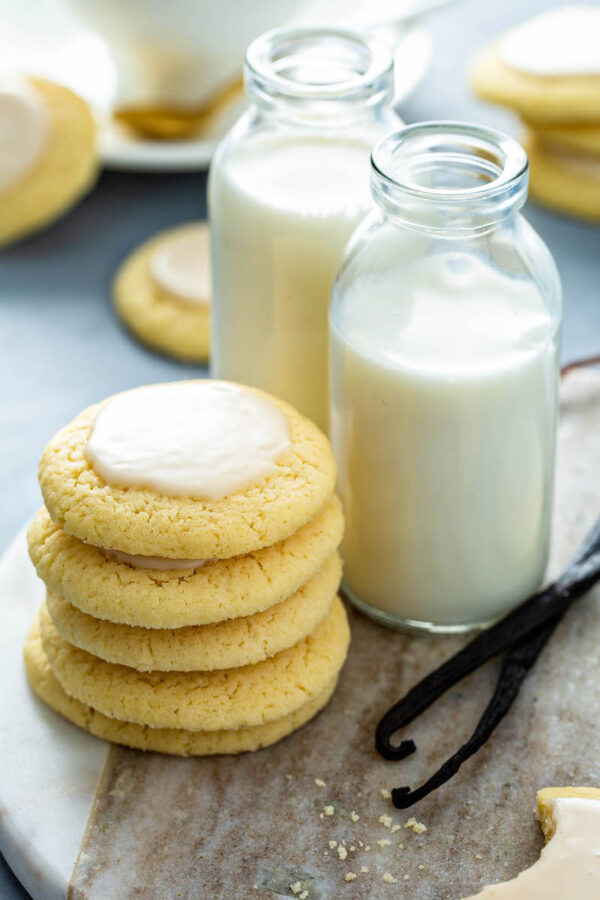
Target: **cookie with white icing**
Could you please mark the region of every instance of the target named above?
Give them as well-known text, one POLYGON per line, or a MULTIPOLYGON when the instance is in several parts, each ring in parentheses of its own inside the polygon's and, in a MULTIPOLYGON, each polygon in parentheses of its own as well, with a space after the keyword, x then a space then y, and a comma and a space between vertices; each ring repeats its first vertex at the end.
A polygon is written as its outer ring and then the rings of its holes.
POLYGON ((581 5, 553 9, 522 23, 501 36, 479 54, 473 67, 471 78, 474 89, 482 98, 513 108, 531 123, 600 124, 600 7, 581 5))
POLYGON ((0 246, 13 242, 44 227, 59 217, 78 201, 92 187, 98 172, 96 125, 88 104, 66 87, 42 78, 2 74, 0 78, 0 246))
POLYGON ((187 361, 202 363, 208 361, 210 345, 211 295, 209 230, 206 222, 186 224, 162 233, 143 244, 124 261, 116 275, 113 286, 113 298, 116 311, 131 333, 143 343, 160 352, 187 361))
POLYGON ((260 391, 225 382, 204 380, 155 385, 118 394, 101 404, 87 409, 50 441, 40 458, 39 479, 45 503, 52 520, 69 534, 95 546, 133 556, 156 557, 179 563, 194 569, 207 560, 231 558, 283 541, 322 511, 334 490, 336 467, 329 442, 317 427, 287 404, 260 391))

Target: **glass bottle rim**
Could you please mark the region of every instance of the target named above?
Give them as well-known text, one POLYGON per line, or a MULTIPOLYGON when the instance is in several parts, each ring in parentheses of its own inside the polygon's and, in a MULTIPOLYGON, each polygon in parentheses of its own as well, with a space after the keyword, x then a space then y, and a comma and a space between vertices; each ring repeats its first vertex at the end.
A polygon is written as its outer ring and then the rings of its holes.
POLYGON ((513 214, 522 206, 527 197, 529 164, 526 152, 515 139, 494 128, 456 121, 430 121, 406 126, 384 137, 374 148, 371 155, 372 176, 371 181, 373 196, 390 214, 418 227, 440 231, 461 229, 467 231, 484 228, 513 214), (437 216, 437 225, 429 220, 434 212, 437 216))
POLYGON ((526 152, 515 139, 496 129, 480 125, 450 120, 422 122, 406 126, 386 136, 376 144, 371 155, 371 162, 374 172, 383 180, 398 187, 412 196, 427 199, 467 200, 471 197, 491 196, 504 191, 528 173, 528 160, 526 152), (421 137, 467 139, 474 142, 484 153, 494 149, 503 160, 502 164, 483 156, 478 157, 491 176, 489 181, 464 188, 446 188, 421 185, 400 177, 396 169, 396 160, 399 150, 408 149, 421 137))
POLYGON ((265 33, 254 40, 248 48, 245 59, 245 77, 247 88, 256 88, 263 94, 299 100, 322 100, 337 101, 361 99, 392 88, 393 66, 393 53, 384 43, 351 29, 313 26, 285 26, 265 33), (333 46, 335 41, 339 42, 339 52, 329 55, 330 62, 336 62, 341 71, 345 63, 346 73, 337 78, 320 81, 303 80, 286 75, 284 70, 290 63, 299 62, 301 53, 321 43, 326 47, 333 46), (344 59, 340 51, 345 48, 348 58, 344 59))

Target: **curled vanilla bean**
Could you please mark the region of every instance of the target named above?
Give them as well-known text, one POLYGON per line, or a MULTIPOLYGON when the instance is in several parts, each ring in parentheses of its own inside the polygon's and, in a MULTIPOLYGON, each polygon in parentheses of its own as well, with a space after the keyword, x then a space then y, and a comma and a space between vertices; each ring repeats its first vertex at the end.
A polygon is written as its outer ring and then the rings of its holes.
POLYGON ((413 791, 406 787, 393 789, 392 798, 397 808, 406 808, 421 799, 453 776, 461 765, 483 745, 509 710, 527 673, 534 663, 560 620, 570 605, 600 578, 600 517, 584 540, 572 561, 558 580, 522 604, 497 624, 481 634, 413 688, 383 716, 376 731, 376 749, 386 759, 402 759, 417 750, 414 741, 406 739, 396 746, 391 741, 394 734, 411 722, 451 687, 492 658, 505 650, 513 648, 504 661, 495 692, 471 738, 422 786, 413 791))

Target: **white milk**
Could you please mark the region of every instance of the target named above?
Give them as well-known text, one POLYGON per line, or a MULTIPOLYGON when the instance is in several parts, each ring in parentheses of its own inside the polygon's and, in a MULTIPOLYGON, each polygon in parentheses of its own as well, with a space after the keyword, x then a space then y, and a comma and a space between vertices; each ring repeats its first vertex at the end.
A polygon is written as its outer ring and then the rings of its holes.
POLYGON ((350 285, 332 320, 332 436, 347 519, 344 548, 345 583, 359 599, 395 616, 437 624, 455 625, 487 621, 505 611, 537 588, 545 572, 549 540, 555 435, 555 412, 557 377, 556 328, 534 283, 500 274, 473 256, 449 254, 425 258, 395 273, 369 276, 350 285))
POLYGON ((253 385, 287 400, 326 431, 328 423, 328 308, 333 282, 347 239, 372 205, 369 189, 369 141, 295 133, 270 136, 261 135, 217 159, 211 170, 210 197, 214 311, 212 366, 215 377, 253 385))

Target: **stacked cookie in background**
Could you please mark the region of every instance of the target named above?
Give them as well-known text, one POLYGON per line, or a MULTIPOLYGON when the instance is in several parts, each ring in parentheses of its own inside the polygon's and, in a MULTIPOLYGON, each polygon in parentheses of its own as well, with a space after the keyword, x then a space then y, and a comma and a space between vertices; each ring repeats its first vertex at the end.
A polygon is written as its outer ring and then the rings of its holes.
POLYGON ((133 747, 185 755, 241 752, 272 744, 309 720, 331 697, 348 650, 349 632, 345 610, 337 595, 342 569, 337 550, 344 529, 340 503, 333 493, 336 468, 328 441, 315 426, 284 403, 251 389, 212 380, 139 387, 86 410, 49 442, 40 462, 40 481, 45 504, 29 528, 30 555, 48 594, 24 650, 31 688, 54 710, 97 736, 133 747))
POLYGON ((525 125, 524 145, 530 159, 530 193, 536 200, 552 208, 593 221, 600 221, 600 7, 579 5, 550 10, 510 30, 482 51, 475 63, 472 74, 473 87, 480 96, 511 108, 519 114, 525 125))

